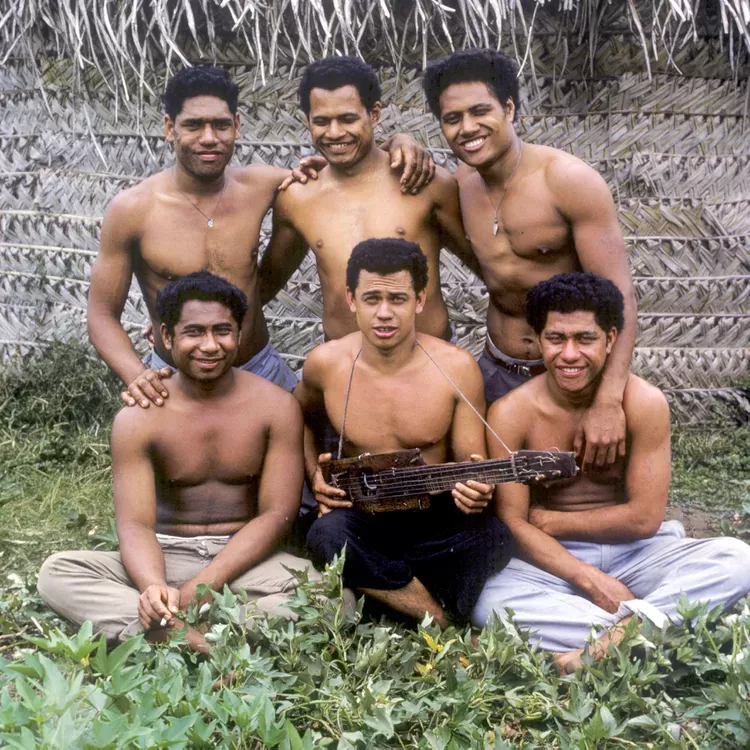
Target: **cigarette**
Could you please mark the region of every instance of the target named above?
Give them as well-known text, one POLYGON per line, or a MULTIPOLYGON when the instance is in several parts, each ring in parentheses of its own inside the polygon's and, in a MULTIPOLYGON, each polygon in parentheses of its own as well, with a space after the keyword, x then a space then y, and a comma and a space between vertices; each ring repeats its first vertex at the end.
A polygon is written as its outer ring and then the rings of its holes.
POLYGON ((160 622, 160 627, 165 627, 167 624, 167 618, 163 616, 160 622))

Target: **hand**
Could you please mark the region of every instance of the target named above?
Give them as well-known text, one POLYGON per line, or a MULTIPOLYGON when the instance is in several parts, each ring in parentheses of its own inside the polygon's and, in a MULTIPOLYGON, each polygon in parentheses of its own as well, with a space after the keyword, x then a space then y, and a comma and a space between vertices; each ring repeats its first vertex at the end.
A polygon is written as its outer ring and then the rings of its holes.
MULTIPOLYGON (((492 498, 494 486, 473 480, 469 480, 465 483, 457 483, 452 491, 452 496, 457 507, 465 514, 474 514, 482 512, 485 509, 492 498)), ((483 457, 477 454, 472 454, 469 459, 474 462, 484 460, 483 457)))
POLYGON ((618 610, 621 602, 631 600, 635 598, 631 591, 621 582, 598 569, 592 567, 588 573, 588 579, 583 590, 589 595, 593 603, 602 609, 613 614, 618 610))
POLYGON ((142 408, 147 408, 152 403, 158 406, 163 405, 163 400, 169 396, 162 379, 166 379, 172 376, 173 371, 169 366, 157 370, 149 369, 144 370, 121 394, 122 401, 128 406, 135 406, 137 402, 142 408))
POLYGON ((147 587, 139 596, 138 609, 139 620, 146 630, 159 626, 164 627, 170 624, 179 610, 180 590, 163 584, 153 584, 147 587))
POLYGON ((143 336, 149 343, 153 348, 154 344, 153 325, 149 320, 143 331, 143 336))
POLYGON ((208 591, 200 600, 196 600, 196 595, 197 583, 190 579, 179 587, 179 609, 182 611, 187 611, 191 603, 195 603, 199 608, 203 603, 211 601, 211 595, 208 591))
POLYGON ((588 410, 577 430, 574 440, 574 452, 580 457, 585 443, 585 451, 582 462, 582 467, 584 471, 594 465, 599 467, 613 464, 617 459, 625 456, 626 450, 626 417, 621 403, 599 404, 595 402, 588 410))
POLYGON ((347 496, 345 491, 328 484, 324 481, 321 465, 330 462, 332 457, 331 453, 327 453, 319 455, 317 468, 311 482, 313 493, 318 504, 318 518, 326 514, 332 510, 338 508, 352 508, 352 502, 341 499, 347 496))
POLYGON ((381 147, 388 151, 391 161, 391 169, 403 168, 400 183, 402 193, 418 194, 433 179, 435 172, 435 164, 431 153, 416 142, 412 137, 405 134, 398 134, 393 136, 381 147))
POLYGON ((323 156, 317 155, 311 155, 313 156, 303 157, 296 168, 292 169, 291 174, 281 183, 277 189, 278 192, 284 191, 292 184, 296 182, 306 184, 309 178, 313 180, 317 180, 319 172, 328 166, 328 162, 323 156))

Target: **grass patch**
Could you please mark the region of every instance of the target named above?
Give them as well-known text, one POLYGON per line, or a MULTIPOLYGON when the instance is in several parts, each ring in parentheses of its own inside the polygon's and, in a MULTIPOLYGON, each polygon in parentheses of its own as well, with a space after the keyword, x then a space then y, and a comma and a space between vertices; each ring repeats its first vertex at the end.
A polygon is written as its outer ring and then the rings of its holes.
MULTIPOLYGON (((498 623, 473 643, 468 631, 451 629, 441 632, 428 621, 412 629, 386 622, 365 622, 342 606, 338 569, 329 570, 322 584, 305 583, 296 596, 297 623, 259 618, 244 633, 239 599, 227 591, 214 596, 211 612, 191 617, 211 618, 214 652, 205 660, 186 655, 176 643, 152 648, 139 637, 110 652, 84 628, 79 634, 46 610, 34 590, 35 576, 45 556, 57 550, 113 545, 109 425, 118 405, 119 384, 82 350, 67 347, 50 350, 43 359, 0 376, 0 639, 0 746, 12 748, 303 748, 441 748, 725 748, 750 747, 750 607, 742 603, 731 613, 697 611, 691 628, 644 629, 627 637, 619 652, 573 678, 559 678, 547 656, 529 647, 526 636, 510 624, 498 623), (215 690, 213 683, 232 669, 234 677, 215 690)), ((718 518, 739 516, 728 532, 750 533, 743 505, 748 502, 750 427, 721 432, 674 431, 671 503, 708 510, 718 518)))

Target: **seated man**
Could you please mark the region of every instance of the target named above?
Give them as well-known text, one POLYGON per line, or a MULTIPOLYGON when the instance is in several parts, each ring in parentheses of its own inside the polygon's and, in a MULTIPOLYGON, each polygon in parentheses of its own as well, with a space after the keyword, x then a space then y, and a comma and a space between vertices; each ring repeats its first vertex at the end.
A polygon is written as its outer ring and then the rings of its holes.
POLYGON ((305 413, 305 467, 321 510, 307 537, 308 550, 318 566, 330 561, 346 547, 343 583, 410 617, 420 618, 429 612, 442 627, 450 621, 466 622, 486 578, 506 562, 510 540, 505 526, 487 509, 492 486, 470 480, 432 498, 430 509, 367 515, 342 498, 344 492, 324 482, 320 462, 330 460, 330 454, 319 456, 310 427, 325 416, 342 431, 343 458, 419 447, 427 464, 476 459, 486 452, 482 421, 474 412, 484 413, 483 385, 480 370, 470 354, 438 338, 415 331, 415 319, 425 306, 428 261, 416 243, 397 238, 365 240, 354 247, 346 272, 346 299, 361 331, 324 343, 311 352, 304 366, 302 381, 295 391, 305 413))
MULTIPOLYGON (((146 630, 154 641, 167 636, 169 628, 182 628, 181 614, 195 597, 197 585, 206 583, 219 591, 227 583, 234 592, 245 590, 265 611, 284 614, 283 605, 294 586, 294 576, 284 568, 305 569, 309 562, 275 550, 297 515, 303 478, 302 415, 293 397, 262 377, 233 368, 240 345, 240 327, 247 310, 246 294, 221 278, 203 270, 166 285, 157 295, 156 306, 162 339, 177 368, 169 398, 159 410, 123 408, 115 418, 111 437, 115 509, 120 552, 85 551, 57 553, 46 560, 38 578, 38 591, 52 609, 78 625, 88 620, 112 641, 146 630)), ((207 648, 202 634, 188 628, 187 642, 198 651, 207 648)))
MULTIPOLYGON (((626 456, 610 466, 594 466, 577 477, 530 489, 520 485, 504 484, 495 489, 499 515, 512 530, 520 556, 487 582, 471 618, 475 625, 483 627, 494 612, 502 616, 506 607, 514 611, 516 623, 529 628, 540 647, 557 652, 557 668, 566 673, 581 665, 582 648, 593 624, 607 629, 593 651, 595 657, 606 653, 608 642, 620 642, 623 624, 634 616, 646 616, 658 623, 667 616, 678 623, 677 604, 682 591, 692 601, 731 605, 750 590, 750 547, 737 538, 687 539, 679 521, 663 522, 670 477, 670 421, 667 400, 659 390, 631 373, 625 387, 623 404, 628 427, 626 456)), ((607 361, 623 324, 623 295, 612 282, 590 273, 568 272, 539 283, 529 291, 526 318, 538 336, 546 371, 493 404, 487 419, 512 449, 543 449, 553 444, 560 450, 571 450, 578 424, 594 399, 607 361)), ((492 442, 490 454, 504 455, 502 449, 492 442)))

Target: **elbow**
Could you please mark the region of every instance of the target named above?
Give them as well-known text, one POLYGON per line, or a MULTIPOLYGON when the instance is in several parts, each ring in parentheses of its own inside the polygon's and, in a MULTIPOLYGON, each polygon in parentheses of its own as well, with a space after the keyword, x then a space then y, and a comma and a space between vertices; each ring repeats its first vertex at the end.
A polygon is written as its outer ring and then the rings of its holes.
POLYGON ((656 535, 663 519, 662 517, 651 514, 641 513, 633 518, 630 525, 631 529, 630 537, 628 541, 638 541, 651 538, 656 535))

